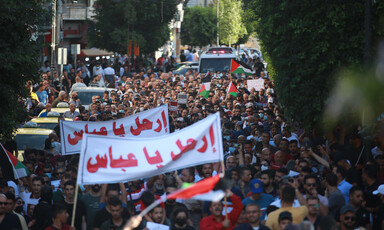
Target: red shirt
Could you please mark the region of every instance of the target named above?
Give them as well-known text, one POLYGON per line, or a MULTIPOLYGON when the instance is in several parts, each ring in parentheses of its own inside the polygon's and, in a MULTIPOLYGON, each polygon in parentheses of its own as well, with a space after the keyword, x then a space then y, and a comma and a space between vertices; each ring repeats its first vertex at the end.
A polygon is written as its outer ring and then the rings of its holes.
POLYGON ((238 219, 242 211, 243 207, 242 203, 240 198, 234 194, 231 196, 231 200, 233 204, 233 209, 228 215, 228 217, 230 221, 230 225, 228 228, 224 228, 222 224, 222 220, 223 222, 225 218, 225 216, 221 216, 221 221, 217 222, 216 218, 212 215, 206 217, 201 220, 199 229, 202 230, 224 230, 222 229, 229 230, 233 230, 236 225, 238 219))

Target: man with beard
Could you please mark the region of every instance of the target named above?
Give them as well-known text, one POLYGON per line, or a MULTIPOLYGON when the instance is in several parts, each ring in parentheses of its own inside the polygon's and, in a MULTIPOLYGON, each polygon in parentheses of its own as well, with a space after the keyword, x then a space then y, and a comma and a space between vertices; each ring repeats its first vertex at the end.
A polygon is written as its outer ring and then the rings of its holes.
POLYGON ((100 201, 100 194, 101 186, 98 184, 94 185, 92 185, 91 188, 90 192, 83 196, 81 199, 85 205, 86 209, 86 222, 88 223, 87 228, 88 230, 92 230, 93 228, 93 223, 95 216, 99 209, 100 201))
POLYGON ((273 175, 271 171, 270 170, 266 170, 261 172, 260 179, 262 183, 262 186, 264 190, 264 193, 267 194, 271 195, 275 198, 279 196, 277 189, 274 183, 273 184, 274 180, 273 175))
POLYGON ((235 228, 235 230, 250 230, 254 229, 263 230, 269 230, 269 228, 264 225, 263 226, 260 222, 261 212, 260 208, 257 204, 253 203, 251 203, 247 205, 245 209, 246 217, 248 221, 248 223, 245 223, 240 225, 235 228))
POLYGON ((0 197, 0 229, 22 229, 19 218, 15 214, 9 213, 6 211, 7 203, 7 197, 3 194, 1 192, 0 197))
POLYGON ((318 197, 314 196, 311 196, 306 198, 306 205, 308 209, 308 214, 306 218, 303 220, 308 220, 314 225, 315 229, 318 229, 319 224, 323 221, 324 216, 320 215, 319 206, 320 202, 318 197))
POLYGON ((127 221, 127 219, 123 219, 122 214, 123 210, 122 203, 117 197, 112 197, 110 200, 110 206, 111 218, 106 221, 102 224, 100 229, 103 230, 108 230, 113 229, 118 230, 122 230, 127 221))
POLYGON ((167 218, 166 217, 164 218, 165 215, 163 207, 160 205, 151 210, 148 214, 152 221, 149 222, 153 222, 159 224, 170 226, 171 224, 170 220, 167 218))
POLYGON ((359 227, 363 227, 367 229, 371 229, 370 222, 370 216, 368 211, 363 206, 364 197, 362 188, 360 188, 356 186, 353 186, 349 191, 349 195, 350 201, 349 199, 349 204, 355 208, 356 212, 356 226, 359 227))
POLYGON ((344 205, 340 210, 340 224, 338 229, 341 230, 351 230, 355 228, 356 220, 355 210, 352 205, 346 204, 348 205, 344 205))
POLYGON ((22 228, 20 229, 24 230, 28 230, 28 228, 24 217, 16 212, 14 211, 16 204, 16 200, 15 195, 11 192, 8 191, 5 195, 7 197, 7 201, 6 210, 9 214, 10 213, 17 215, 21 224, 22 228))
POLYGON ((303 180, 303 186, 305 194, 302 196, 299 194, 296 196, 302 205, 304 205, 308 202, 305 199, 309 197, 316 197, 318 198, 320 202, 319 204, 319 208, 321 215, 326 216, 328 213, 328 199, 324 196, 318 194, 317 189, 318 184, 316 175, 312 174, 305 176, 303 180))
POLYGON ((240 198, 234 194, 229 190, 226 191, 226 196, 231 198, 231 200, 233 204, 233 210, 229 213, 227 218, 221 214, 223 210, 223 205, 221 201, 217 202, 212 202, 209 209, 212 214, 212 215, 206 217, 201 220, 200 225, 200 230, 214 230, 229 229, 233 229, 242 211, 243 207, 242 203, 240 198))

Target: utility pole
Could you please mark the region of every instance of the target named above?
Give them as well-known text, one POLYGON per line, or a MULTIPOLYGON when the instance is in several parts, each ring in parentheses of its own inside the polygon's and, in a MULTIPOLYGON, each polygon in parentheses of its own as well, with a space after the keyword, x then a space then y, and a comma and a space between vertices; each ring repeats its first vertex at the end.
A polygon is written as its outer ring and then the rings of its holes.
MULTIPOLYGON (((56 33, 56 0, 52 0, 52 20, 51 37, 51 70, 52 72, 55 67, 55 57, 56 33)), ((53 78, 53 73, 52 76, 53 78)))
POLYGON ((221 0, 217 0, 217 46, 219 46, 219 1, 221 0))

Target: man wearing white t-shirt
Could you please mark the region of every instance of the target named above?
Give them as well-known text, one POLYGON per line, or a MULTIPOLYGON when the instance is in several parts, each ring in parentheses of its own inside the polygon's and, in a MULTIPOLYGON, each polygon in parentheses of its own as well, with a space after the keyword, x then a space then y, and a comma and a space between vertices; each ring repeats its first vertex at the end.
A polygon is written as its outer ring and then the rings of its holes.
POLYGON ((21 191, 20 196, 25 203, 23 207, 24 211, 28 214, 27 212, 31 207, 32 206, 36 206, 38 203, 40 199, 41 195, 41 191, 44 181, 42 177, 37 176, 32 179, 32 192, 25 192, 22 186, 21 180, 19 180, 19 186, 21 191))

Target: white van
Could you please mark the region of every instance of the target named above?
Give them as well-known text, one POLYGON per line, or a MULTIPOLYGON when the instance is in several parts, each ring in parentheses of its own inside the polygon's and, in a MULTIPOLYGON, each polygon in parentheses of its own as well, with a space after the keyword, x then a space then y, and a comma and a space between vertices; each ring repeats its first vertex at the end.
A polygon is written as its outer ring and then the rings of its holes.
POLYGON ((213 71, 214 72, 221 71, 219 72, 225 71, 229 71, 231 66, 231 61, 232 59, 239 60, 239 58, 237 50, 233 48, 229 47, 210 47, 207 51, 203 52, 200 56, 199 63, 199 73, 205 73, 213 71))

